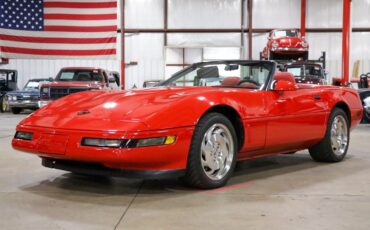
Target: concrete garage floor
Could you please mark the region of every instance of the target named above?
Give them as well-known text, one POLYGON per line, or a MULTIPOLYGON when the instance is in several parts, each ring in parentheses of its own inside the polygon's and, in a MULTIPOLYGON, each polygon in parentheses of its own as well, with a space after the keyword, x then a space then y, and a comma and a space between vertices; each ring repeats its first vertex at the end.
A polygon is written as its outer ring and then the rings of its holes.
POLYGON ((226 188, 210 191, 198 191, 186 187, 176 180, 156 181, 148 181, 76 176, 66 172, 43 168, 38 157, 14 151, 10 145, 15 126, 25 115, 0 114, 0 229, 172 229, 310 229, 345 229, 370 230, 370 125, 362 125, 352 132, 352 139, 348 156, 345 161, 337 164, 326 164, 313 162, 305 150, 294 155, 281 155, 264 159, 239 163, 235 175, 226 188))

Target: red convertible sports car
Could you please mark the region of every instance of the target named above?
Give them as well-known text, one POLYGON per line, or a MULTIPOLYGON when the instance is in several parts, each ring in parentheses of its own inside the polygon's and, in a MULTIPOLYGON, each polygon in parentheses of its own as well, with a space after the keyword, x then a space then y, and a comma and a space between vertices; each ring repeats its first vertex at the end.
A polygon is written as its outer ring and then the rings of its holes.
POLYGON ((156 88, 124 91, 90 91, 78 93, 59 99, 37 111, 21 121, 17 128, 12 144, 15 149, 35 154, 42 158, 42 164, 47 167, 88 174, 134 177, 157 178, 168 176, 183 177, 190 185, 201 188, 215 188, 225 185, 233 173, 236 161, 256 158, 308 149, 314 160, 328 162, 339 162, 346 156, 350 138, 350 130, 360 122, 362 115, 362 107, 358 94, 354 89, 341 87, 297 84, 291 73, 276 72, 276 63, 268 61, 238 61, 199 62, 179 72, 156 88))

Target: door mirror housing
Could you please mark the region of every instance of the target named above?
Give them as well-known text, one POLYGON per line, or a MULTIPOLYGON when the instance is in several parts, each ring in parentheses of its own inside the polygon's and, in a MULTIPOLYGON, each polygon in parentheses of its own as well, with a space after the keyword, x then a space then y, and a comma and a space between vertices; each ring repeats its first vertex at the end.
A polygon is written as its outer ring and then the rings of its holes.
POLYGON ((293 91, 297 89, 297 88, 296 84, 290 81, 282 80, 278 80, 280 81, 276 81, 273 85, 273 90, 276 91, 280 92, 287 91, 293 91))

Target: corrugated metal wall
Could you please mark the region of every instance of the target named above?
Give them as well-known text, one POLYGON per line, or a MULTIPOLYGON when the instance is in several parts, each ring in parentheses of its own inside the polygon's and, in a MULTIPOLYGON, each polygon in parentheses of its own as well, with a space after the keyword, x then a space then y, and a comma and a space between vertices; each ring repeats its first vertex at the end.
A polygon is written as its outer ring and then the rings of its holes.
MULTIPOLYGON (((164 35, 160 33, 142 33, 140 34, 127 34, 125 41, 126 49, 125 62, 137 61, 139 65, 126 67, 126 85, 128 89, 135 85, 140 87, 144 80, 155 79, 162 79, 180 67, 165 69, 165 63, 182 62, 182 50, 178 47, 188 47, 186 53, 186 62, 199 61, 201 53, 199 47, 232 47, 228 49, 209 50, 212 58, 225 56, 225 52, 230 52, 241 46, 240 33, 220 33, 208 34, 174 33, 168 34, 168 48, 164 47, 164 35)), ((168 11, 168 28, 240 28, 241 0, 169 0, 168 11)), ((254 0, 254 12, 253 23, 254 28, 300 28, 300 0, 254 0)), ((64 66, 96 66, 112 70, 119 71, 119 61, 57 60, 11 60, 9 65, 0 67, 18 69, 20 78, 19 87, 23 86, 28 78, 55 76, 59 69, 64 66)), ((163 10, 164 6, 163 0, 126 0, 125 11, 125 23, 127 28, 164 28, 163 10)), ((310 58, 315 59, 321 55, 321 51, 327 51, 328 69, 331 76, 341 76, 341 33, 307 33, 307 39, 310 44, 310 58)), ((328 28, 333 27, 340 28, 342 23, 342 0, 307 0, 307 27, 316 28, 328 28)), ((370 40, 370 33, 353 33, 351 43, 351 62, 361 60, 360 72, 370 72, 370 49, 367 45, 370 40)), ((369 27, 370 0, 357 0, 352 2, 352 9, 353 27, 369 27)), ((267 34, 253 34, 253 59, 259 59, 259 53, 266 44, 267 34)), ((244 40, 245 47, 241 57, 246 57, 247 36, 244 40)))

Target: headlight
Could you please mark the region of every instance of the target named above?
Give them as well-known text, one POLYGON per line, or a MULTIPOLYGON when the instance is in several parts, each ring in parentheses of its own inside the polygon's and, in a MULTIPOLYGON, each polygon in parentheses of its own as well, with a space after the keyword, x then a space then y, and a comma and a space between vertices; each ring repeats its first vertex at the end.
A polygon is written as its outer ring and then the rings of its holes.
POLYGON ((33 133, 29 132, 25 132, 17 131, 15 135, 15 139, 28 140, 32 140, 33 136, 33 133))
POLYGON ((125 148, 146 147, 153 146, 168 145, 173 144, 176 140, 176 136, 167 136, 163 137, 152 138, 138 139, 111 139, 89 138, 83 138, 82 142, 81 143, 82 146, 103 147, 110 148, 125 148))
POLYGON ((46 93, 45 94, 49 93, 49 88, 45 88, 47 87, 43 88, 42 89, 42 93, 46 93))
POLYGON ((107 139, 89 138, 84 138, 82 141, 82 145, 85 146, 105 147, 112 148, 118 148, 122 146, 123 140, 107 139))
POLYGON ((308 47, 308 43, 304 41, 302 42, 301 43, 302 47, 307 48, 308 47))
POLYGON ((16 101, 17 100, 17 96, 10 96, 7 98, 11 101, 16 101))
POLYGON ((280 44, 276 41, 275 40, 272 44, 273 49, 274 48, 277 48, 279 45, 280 44))

